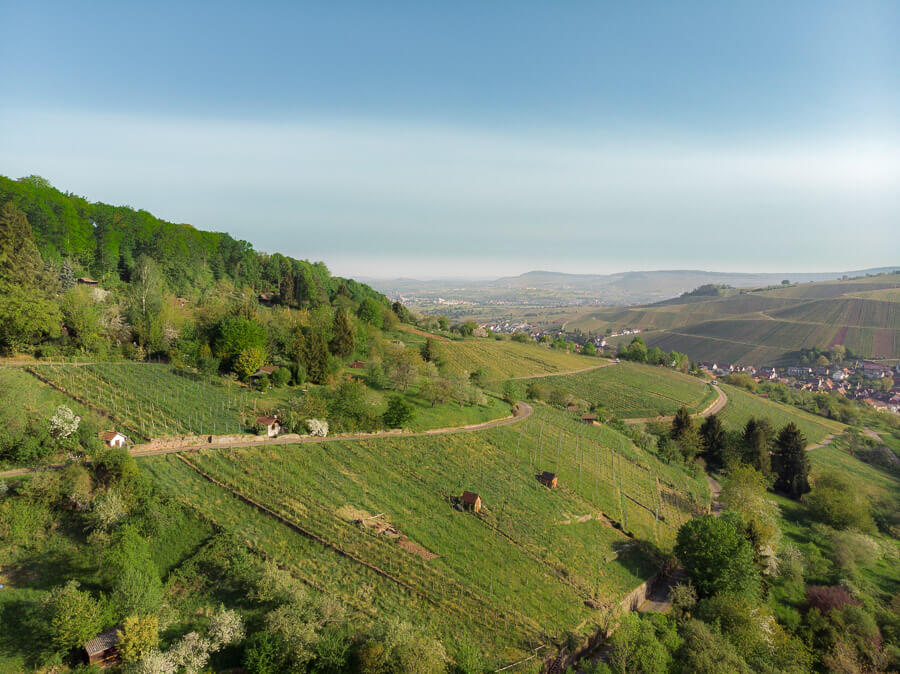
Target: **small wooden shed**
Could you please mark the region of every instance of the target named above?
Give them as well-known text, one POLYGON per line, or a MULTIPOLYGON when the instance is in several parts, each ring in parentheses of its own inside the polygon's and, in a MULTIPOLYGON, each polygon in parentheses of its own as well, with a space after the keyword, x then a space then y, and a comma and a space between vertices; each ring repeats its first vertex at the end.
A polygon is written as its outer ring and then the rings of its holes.
POLYGON ((544 471, 538 476, 538 480, 545 486, 551 489, 557 488, 558 484, 558 479, 556 474, 548 471, 544 471))
POLYGON ((88 277, 80 277, 75 281, 79 284, 91 286, 96 286, 100 283, 95 280, 88 277))
POLYGON ((102 667, 107 667, 119 663, 119 655, 117 650, 118 640, 118 632, 122 627, 114 627, 99 634, 84 645, 83 650, 89 664, 96 664, 102 667))
POLYGON ((482 505, 482 500, 478 494, 473 492, 464 491, 460 499, 465 509, 470 510, 476 513, 480 512, 482 505))
POLYGON ((597 417, 595 414, 591 414, 582 414, 581 417, 582 422, 589 424, 595 424, 597 421, 597 417))
POLYGON ((279 369, 277 366, 262 366, 255 372, 250 376, 251 382, 255 384, 262 376, 267 376, 271 377, 274 372, 279 369))
POLYGON ((258 416, 256 421, 258 426, 265 428, 267 437, 277 437, 281 430, 280 424, 276 416, 258 416))
POLYGON ((123 447, 128 442, 128 438, 120 432, 113 430, 107 430, 102 433, 101 436, 102 441, 109 447, 123 447))
POLYGON ((355 360, 349 363, 349 367, 353 369, 365 369, 366 365, 366 363, 362 361, 358 360, 355 360))
POLYGON ((578 412, 580 408, 577 404, 573 403, 568 403, 566 406, 567 411, 572 412, 578 412))

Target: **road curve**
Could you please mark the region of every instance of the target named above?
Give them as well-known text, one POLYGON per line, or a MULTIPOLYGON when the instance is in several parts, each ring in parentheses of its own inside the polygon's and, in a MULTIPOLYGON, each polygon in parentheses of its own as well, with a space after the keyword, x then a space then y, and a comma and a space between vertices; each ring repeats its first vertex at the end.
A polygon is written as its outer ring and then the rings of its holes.
MULTIPOLYGON (((728 399, 727 395, 721 387, 716 387, 717 398, 701 412, 691 415, 694 418, 706 418, 721 411, 727 403, 728 399)), ((669 422, 673 420, 675 416, 660 416, 656 417, 651 417, 627 419, 621 420, 627 424, 647 423, 656 422, 669 422)))
MULTIPOLYGON (((531 416, 534 410, 528 403, 521 401, 516 404, 512 415, 506 417, 476 424, 411 432, 382 431, 371 433, 339 434, 326 437, 305 436, 298 438, 275 438, 261 442, 244 440, 218 444, 205 442, 176 447, 156 448, 148 444, 136 445, 129 450, 130 454, 135 457, 149 456, 205 449, 222 449, 240 447, 252 447, 291 444, 301 444, 346 441, 356 441, 383 438, 407 438, 457 434, 475 432, 517 423, 531 416)), ((0 478, 19 476, 49 468, 54 469, 62 468, 62 464, 52 464, 43 466, 14 469, 0 472, 0 478)))

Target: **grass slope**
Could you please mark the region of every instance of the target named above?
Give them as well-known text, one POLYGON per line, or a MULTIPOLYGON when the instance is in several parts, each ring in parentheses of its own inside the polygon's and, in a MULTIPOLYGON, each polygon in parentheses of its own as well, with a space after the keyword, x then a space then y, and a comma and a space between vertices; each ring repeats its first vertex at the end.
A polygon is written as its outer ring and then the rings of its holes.
POLYGON ((679 407, 686 406, 693 412, 699 412, 715 398, 715 394, 706 383, 696 378, 669 369, 622 361, 617 364, 587 372, 542 378, 547 387, 559 387, 574 397, 592 404, 599 403, 621 418, 636 418, 673 415, 679 407))
POLYGON ((742 428, 748 419, 752 416, 769 418, 776 429, 790 422, 794 422, 801 430, 810 444, 820 443, 827 435, 843 432, 846 426, 841 423, 810 414, 802 410, 760 397, 740 388, 724 384, 720 384, 728 396, 728 402, 719 415, 725 425, 729 428, 735 430, 742 428))
POLYGON ((600 613, 587 607, 584 601, 614 602, 653 572, 655 563, 643 546, 596 518, 578 519, 604 511, 652 547, 671 548, 676 527, 690 516, 687 503, 706 499, 705 483, 642 453, 616 431, 587 426, 558 411, 540 406, 531 418, 517 425, 469 434, 324 443, 191 454, 188 459, 207 474, 259 502, 328 543, 313 541, 204 479, 173 455, 143 459, 140 464, 181 499, 225 528, 239 532, 250 544, 289 566, 294 573, 362 610, 370 603, 378 613, 410 617, 430 624, 446 638, 472 640, 500 664, 523 655, 539 640, 577 629, 584 633, 595 627, 600 613), (358 510, 381 515, 414 543, 440 556, 427 561, 384 537, 353 523, 346 513, 358 510), (456 511, 449 502, 466 488, 480 493, 486 505, 481 516, 456 511), (534 479, 542 469, 559 473, 560 489, 549 491, 534 479), (660 508, 666 522, 658 522, 648 509, 660 508))

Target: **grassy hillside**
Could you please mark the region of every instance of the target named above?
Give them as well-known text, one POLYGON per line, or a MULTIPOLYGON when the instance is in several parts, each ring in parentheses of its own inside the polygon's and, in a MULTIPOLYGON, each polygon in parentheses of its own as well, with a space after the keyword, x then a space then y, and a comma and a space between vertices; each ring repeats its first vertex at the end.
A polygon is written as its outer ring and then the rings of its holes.
POLYGON ((574 398, 592 404, 601 404, 621 419, 673 415, 680 406, 686 406, 693 412, 699 412, 715 399, 715 392, 702 380, 669 369, 623 361, 623 362, 587 372, 541 378, 547 388, 560 388, 574 398))
POLYGON ((857 354, 869 357, 900 358, 900 274, 885 275, 842 281, 803 284, 781 288, 729 291, 723 296, 705 297, 687 296, 647 306, 618 309, 593 310, 568 321, 565 328, 599 332, 630 327, 647 331, 644 337, 648 345, 683 352, 695 359, 770 365, 789 362, 800 348, 844 345, 857 354))
POLYGON ((684 509, 690 498, 702 503, 706 484, 643 453, 615 431, 586 426, 560 412, 540 407, 530 419, 517 425, 470 434, 314 444, 191 454, 187 459, 200 470, 277 512, 282 518, 316 537, 316 541, 241 501, 226 489, 212 484, 175 456, 142 459, 142 466, 173 493, 224 528, 238 532, 254 547, 277 557, 299 577, 307 579, 351 606, 429 623, 448 641, 472 640, 498 665, 524 655, 535 641, 574 630, 587 634, 601 615, 585 601, 614 602, 655 570, 651 554, 637 540, 668 550, 678 524, 691 515, 684 509), (403 545, 353 522, 356 518, 377 515, 409 539, 403 545), (486 504, 481 516, 456 511, 449 501, 466 489, 479 492, 486 504), (559 472, 560 488, 549 491, 534 478, 542 469, 559 472), (601 511, 636 534, 633 540, 595 515, 601 511), (656 521, 651 511, 660 508, 665 521, 656 521))
MULTIPOLYGON (((481 338, 450 340, 437 337, 437 347, 440 359, 451 373, 467 374, 483 368, 489 379, 505 379, 509 377, 527 377, 580 370, 606 362, 593 357, 585 356, 535 343, 521 343, 509 340, 497 340, 481 338)), ((430 334, 422 331, 411 332, 407 331, 400 335, 406 343, 420 346, 430 334)))
POLYGON ((828 435, 842 432, 847 427, 841 423, 810 414, 796 408, 763 398, 737 387, 720 384, 728 396, 728 402, 719 416, 727 427, 736 430, 742 428, 748 419, 752 416, 769 418, 776 429, 790 422, 795 422, 811 444, 819 443, 828 435))

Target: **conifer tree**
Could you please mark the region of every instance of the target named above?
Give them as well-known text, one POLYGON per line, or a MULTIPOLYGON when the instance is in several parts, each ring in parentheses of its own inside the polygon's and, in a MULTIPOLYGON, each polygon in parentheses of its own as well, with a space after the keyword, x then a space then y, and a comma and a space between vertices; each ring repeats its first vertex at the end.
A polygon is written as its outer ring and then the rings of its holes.
POLYGON ((701 439, 703 450, 703 456, 708 466, 713 469, 720 469, 723 465, 723 456, 726 440, 725 432, 720 421, 714 413, 704 421, 700 430, 701 439))
POLYGON ((768 432, 765 425, 752 416, 747 422, 742 434, 743 446, 742 458, 743 462, 753 467, 765 475, 771 474, 771 463, 768 432))
POLYGON ((353 353, 355 346, 355 338, 353 325, 346 311, 342 309, 336 312, 334 316, 332 329, 333 337, 330 343, 330 347, 331 353, 340 358, 346 358, 353 353))
POLYGON ((776 440, 774 454, 772 458, 772 467, 776 474, 775 488, 796 499, 810 491, 809 479, 810 465, 809 458, 806 452, 806 439, 795 423, 791 422, 781 429, 776 440))
POLYGON ((329 358, 328 346, 324 336, 320 331, 311 331, 306 337, 303 344, 304 350, 304 362, 308 378, 312 382, 316 384, 321 384, 325 383, 328 373, 328 356, 329 358))

